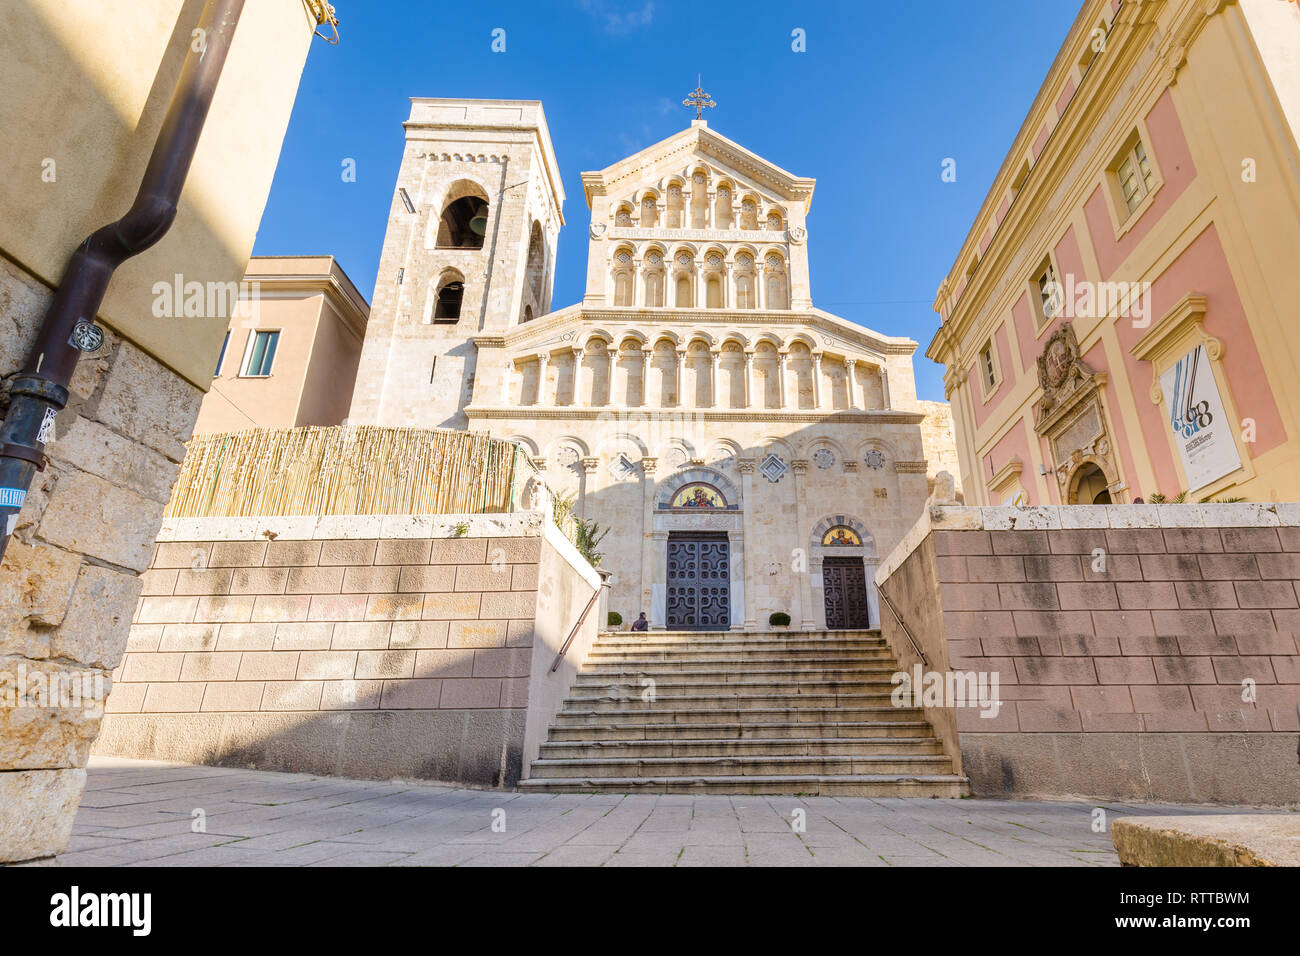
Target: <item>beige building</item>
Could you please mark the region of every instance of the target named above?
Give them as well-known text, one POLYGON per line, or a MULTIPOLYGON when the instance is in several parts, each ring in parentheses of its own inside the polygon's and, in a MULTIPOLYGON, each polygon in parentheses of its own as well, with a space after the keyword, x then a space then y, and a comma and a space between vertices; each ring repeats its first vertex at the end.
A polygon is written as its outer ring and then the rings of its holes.
MULTIPOLYGON (((158 244, 120 266, 95 318, 105 334, 102 345, 81 357, 70 382, 66 405, 40 437, 48 461, 20 503, 0 576, 0 862, 52 857, 65 847, 85 780, 86 757, 100 726, 109 673, 120 661, 163 512, 218 352, 228 314, 156 312, 156 283, 180 281, 215 289, 239 282, 250 254, 317 20, 303 0, 248 2, 234 29, 206 49, 230 47, 171 227, 158 244)), ((6 138, 0 161, 0 374, 7 385, 24 365, 72 254, 91 234, 131 209, 205 5, 161 0, 105 5, 70 4, 62 0, 0 0, 0 125, 6 138)))
POLYGON ((788 173, 696 120, 677 135, 582 179, 590 216, 586 290, 581 303, 554 311, 551 306, 556 242, 565 199, 541 104, 527 101, 415 99, 412 107, 350 419, 353 423, 471 428, 519 442, 545 471, 546 481, 609 532, 601 547, 613 578, 610 607, 628 620, 645 610, 653 628, 765 629, 773 612, 787 612, 802 629, 875 626, 879 619, 871 570, 919 515, 932 475, 952 442, 942 425, 922 431, 930 411, 942 423, 947 408, 916 400, 910 339, 881 334, 815 308, 811 297, 808 220, 815 180, 788 173))
POLYGON ((1294 318, 1300 283, 1293 252, 1300 244, 1300 4, 1275 0, 1118 2, 1087 0, 1077 17, 935 301, 942 323, 927 353, 946 366, 946 395, 952 400, 963 484, 970 503, 1039 505, 1149 502, 1154 496, 1239 497, 1256 503, 1300 500, 1300 331, 1294 318))
POLYGON ((336 260, 330 256, 252 257, 243 280, 239 305, 232 314, 210 388, 204 399, 195 428, 196 435, 254 428, 341 424, 347 416, 369 312, 368 305, 336 260))

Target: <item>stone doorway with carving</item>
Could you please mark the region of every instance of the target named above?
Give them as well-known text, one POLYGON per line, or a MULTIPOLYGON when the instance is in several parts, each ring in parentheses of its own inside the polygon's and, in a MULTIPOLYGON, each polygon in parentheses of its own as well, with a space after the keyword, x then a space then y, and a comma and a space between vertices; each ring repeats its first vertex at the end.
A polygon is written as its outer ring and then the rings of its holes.
POLYGON ((1085 462, 1072 475, 1069 482, 1067 500, 1069 504, 1112 504, 1112 498, 1110 489, 1111 481, 1101 467, 1094 462, 1085 462))

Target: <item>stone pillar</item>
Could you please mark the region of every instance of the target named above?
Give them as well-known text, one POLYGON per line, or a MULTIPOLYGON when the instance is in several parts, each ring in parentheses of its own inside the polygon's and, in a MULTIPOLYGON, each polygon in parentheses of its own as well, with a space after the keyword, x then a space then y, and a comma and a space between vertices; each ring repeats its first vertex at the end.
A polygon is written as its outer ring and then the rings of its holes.
POLYGON ((710 391, 711 407, 716 408, 722 407, 719 401, 720 355, 720 351, 715 349, 711 351, 710 391))
POLYGON ((655 477, 657 469, 657 458, 647 457, 641 459, 643 495, 642 522, 641 591, 641 607, 636 609, 636 614, 644 609, 652 625, 657 623, 662 625, 664 619, 655 617, 654 577, 655 541, 653 533, 654 498, 656 486, 655 477))
MULTIPOLYGON (((809 559, 809 570, 799 575, 800 585, 798 592, 800 604, 798 616, 802 630, 818 630, 819 619, 816 601, 822 597, 820 574, 813 569, 809 559)), ((794 494, 796 517, 796 540, 801 548, 805 546, 808 527, 805 517, 804 494, 801 487, 809 469, 809 462, 805 459, 796 459, 791 462, 791 486, 794 494)))
POLYGON ((677 407, 685 407, 685 368, 686 350, 680 348, 676 350, 676 369, 677 403, 677 407))
POLYGON ((812 389, 813 393, 812 400, 813 408, 821 410, 822 406, 822 374, 821 365, 822 355, 818 351, 811 354, 812 370, 812 389))
POLYGON ((778 380, 778 408, 785 410, 787 406, 786 399, 786 375, 789 353, 784 351, 778 353, 778 368, 777 372, 778 380))
MULTIPOLYGON (((755 541, 755 531, 753 523, 753 514, 755 507, 753 492, 753 484, 756 462, 752 459, 743 459, 738 461, 738 469, 741 476, 743 525, 745 538, 750 541, 755 541)), ((757 589, 755 580, 756 562, 750 560, 745 563, 745 585, 744 629, 748 631, 756 630, 758 626, 756 618, 757 589)))
POLYGON ((513 360, 508 360, 503 364, 501 403, 508 406, 512 404, 512 398, 514 371, 514 364, 513 360))
POLYGON ((880 369, 880 376, 882 393, 883 409, 891 409, 891 405, 888 381, 888 376, 886 368, 882 366, 880 369))
POLYGON ((583 390, 583 365, 585 357, 585 349, 576 346, 572 351, 574 358, 573 389, 573 398, 572 405, 577 406, 582 406, 586 404, 586 400, 583 390))
POLYGON ((644 307, 645 303, 643 260, 635 257, 632 262, 633 272, 633 280, 634 286, 632 292, 632 304, 637 307, 644 307))
POLYGON ((644 348, 641 350, 642 360, 642 374, 641 397, 640 405, 646 408, 649 404, 648 398, 649 394, 652 348, 644 348))
POLYGON ((754 294, 756 306, 759 311, 766 310, 766 284, 764 278, 765 265, 760 261, 756 260, 754 269, 755 273, 755 287, 754 294))
POLYGON ((651 542, 653 569, 651 591, 650 625, 652 630, 666 630, 666 590, 667 568, 667 548, 668 532, 655 529, 651 533, 651 542))
POLYGON ((753 407, 753 368, 754 352, 751 350, 746 350, 744 354, 745 370, 744 377, 744 407, 748 409, 753 407))
POLYGON ((705 229, 710 229, 714 228, 714 211, 716 200, 716 190, 709 190, 706 193, 705 229))
POLYGON ((857 407, 856 399, 855 372, 856 360, 851 358, 845 359, 846 377, 847 399, 847 409, 852 410, 857 407))
POLYGON ((549 359, 549 353, 539 353, 537 357, 539 366, 538 371, 538 381, 537 404, 542 405, 550 404, 547 398, 547 375, 549 359))

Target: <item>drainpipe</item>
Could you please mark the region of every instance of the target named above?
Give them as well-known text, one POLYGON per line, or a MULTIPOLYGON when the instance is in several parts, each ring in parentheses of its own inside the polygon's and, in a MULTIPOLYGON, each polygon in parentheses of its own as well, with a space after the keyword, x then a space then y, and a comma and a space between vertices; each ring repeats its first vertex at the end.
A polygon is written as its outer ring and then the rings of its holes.
POLYGON ((76 249, 57 289, 24 369, 11 381, 11 403, 0 433, 0 559, 4 554, 36 472, 45 469, 45 446, 52 437, 55 415, 68 404, 68 387, 82 352, 94 352, 103 344, 103 331, 94 323, 116 267, 162 240, 176 216, 178 203, 245 0, 207 0, 133 206, 121 219, 97 230, 76 249))

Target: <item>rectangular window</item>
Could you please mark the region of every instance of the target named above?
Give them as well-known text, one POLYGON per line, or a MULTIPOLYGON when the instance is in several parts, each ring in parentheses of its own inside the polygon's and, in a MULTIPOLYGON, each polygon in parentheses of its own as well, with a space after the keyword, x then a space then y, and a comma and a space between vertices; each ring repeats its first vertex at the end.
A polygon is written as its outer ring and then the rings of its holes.
POLYGON ((227 331, 222 345, 214 373, 214 378, 220 376, 230 338, 230 332, 227 331))
POLYGON ((985 391, 987 395, 997 384, 997 378, 993 355, 993 345, 990 339, 981 350, 980 357, 981 368, 985 382, 985 391))
POLYGON ((1122 155, 1115 169, 1115 173, 1120 195, 1128 214, 1132 214, 1154 188, 1154 173, 1146 151, 1141 139, 1134 137, 1122 155))
POLYGON ((270 376, 279 337, 279 331, 255 331, 244 372, 245 376, 261 377, 270 376))

